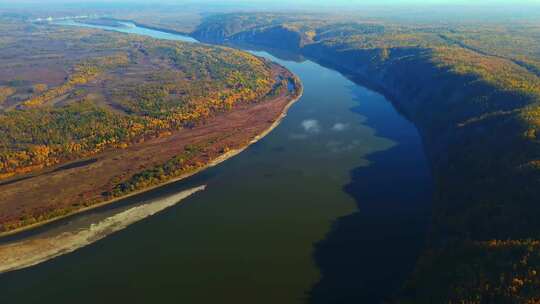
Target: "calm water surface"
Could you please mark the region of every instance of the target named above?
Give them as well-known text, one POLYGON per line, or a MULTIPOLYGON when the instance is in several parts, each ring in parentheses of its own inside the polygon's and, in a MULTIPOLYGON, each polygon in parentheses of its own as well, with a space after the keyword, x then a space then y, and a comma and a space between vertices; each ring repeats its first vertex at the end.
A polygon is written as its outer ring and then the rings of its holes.
MULTIPOLYGON (((129 200, 125 205, 175 193, 194 185, 208 184, 207 190, 187 199, 184 203, 73 253, 31 268, 0 276, 0 300, 8 300, 12 303, 267 303, 358 303, 361 299, 373 303, 391 295, 414 264, 426 232, 431 194, 431 179, 419 136, 414 126, 403 118, 384 97, 352 82, 337 72, 307 60, 300 62, 280 59, 261 51, 255 53, 282 64, 300 77, 305 87, 304 97, 292 107, 283 123, 269 135, 240 155, 187 180, 170 185, 129 200)), ((193 42, 192 38, 136 27, 91 27, 193 42)), ((112 207, 78 220, 82 221, 119 211, 112 207)))

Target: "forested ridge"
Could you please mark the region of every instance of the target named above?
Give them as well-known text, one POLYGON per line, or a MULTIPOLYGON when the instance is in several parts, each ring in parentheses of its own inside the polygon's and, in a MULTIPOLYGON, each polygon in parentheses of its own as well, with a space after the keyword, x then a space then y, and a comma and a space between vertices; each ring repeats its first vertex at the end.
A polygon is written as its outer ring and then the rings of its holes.
POLYGON ((93 155, 109 148, 120 148, 166 132, 190 126, 216 113, 230 109, 234 104, 258 100, 271 90, 275 81, 272 77, 269 66, 264 60, 232 49, 162 41, 83 29, 62 28, 54 25, 22 24, 7 20, 0 20, 0 31, 7 34, 2 40, 0 64, 5 67, 0 79, 0 131, 3 135, 0 139, 0 178, 6 178, 63 162, 93 155), (51 80, 46 73, 52 69, 66 75, 56 83, 45 83, 51 80), (36 66, 48 69, 41 77, 30 72, 36 66))
POLYGON ((540 299, 540 263, 538 252, 540 229, 537 219, 540 215, 540 141, 538 135, 540 124, 540 79, 538 73, 540 58, 540 27, 535 23, 481 24, 421 24, 375 21, 349 17, 312 14, 234 13, 208 16, 193 33, 199 39, 221 43, 247 43, 292 51, 334 68, 388 95, 399 110, 417 126, 424 140, 426 152, 430 160, 437 188, 429 243, 413 274, 394 301, 401 303, 538 303, 540 299))
POLYGON ((46 22, 30 22, 27 17, 2 15, 0 21, 0 115, 0 235, 10 234, 132 195, 196 173, 214 161, 226 159, 228 150, 241 150, 270 128, 302 91, 301 84, 294 75, 282 67, 265 59, 231 48, 166 40, 67 26, 46 22))

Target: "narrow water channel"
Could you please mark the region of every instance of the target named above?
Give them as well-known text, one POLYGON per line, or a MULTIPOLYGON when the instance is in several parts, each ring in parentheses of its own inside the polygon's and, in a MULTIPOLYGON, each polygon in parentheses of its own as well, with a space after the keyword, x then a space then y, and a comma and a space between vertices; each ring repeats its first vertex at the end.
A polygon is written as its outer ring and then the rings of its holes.
MULTIPOLYGON (((420 137, 415 127, 400 115, 384 97, 351 81, 339 73, 308 60, 298 61, 277 58, 266 52, 256 51, 257 55, 266 57, 281 64, 299 76, 304 85, 304 96, 289 111, 287 118, 269 135, 238 156, 188 179, 130 199, 129 204, 174 194, 190 187, 205 184, 207 189, 190 197, 182 203, 75 252, 27 269, 0 275, 0 299, 16 299, 15 303, 94 303, 105 302, 131 303, 361 303, 375 303, 392 294, 412 268, 422 245, 427 228, 432 187, 430 174, 420 137)), ((188 37, 132 26, 119 28, 91 26, 164 39, 195 41, 188 37)), ((116 212, 113 207, 90 215, 99 217, 116 212)))

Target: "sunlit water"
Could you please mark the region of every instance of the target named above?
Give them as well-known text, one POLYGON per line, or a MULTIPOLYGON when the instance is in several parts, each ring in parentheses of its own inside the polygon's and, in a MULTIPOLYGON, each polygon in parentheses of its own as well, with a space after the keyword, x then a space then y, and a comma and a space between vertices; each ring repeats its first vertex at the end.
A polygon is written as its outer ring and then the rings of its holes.
MULTIPOLYGON (((403 118, 384 97, 352 82, 337 72, 308 60, 300 62, 279 59, 265 52, 253 52, 282 64, 300 77, 304 85, 304 95, 290 110, 286 119, 272 133, 240 155, 191 178, 136 197, 104 211, 93 212, 88 218, 109 216, 139 202, 170 195, 193 186, 207 184, 207 189, 185 200, 183 204, 169 209, 75 252, 33 267, 0 276, 0 298, 22 303, 276 303, 350 303, 362 300, 377 301, 392 294, 411 269, 421 247, 427 225, 431 192, 431 179, 419 136, 414 126, 403 118)), ((151 36, 156 38, 194 41, 190 38, 137 27, 92 27, 151 36)), ((58 225, 53 229, 62 230, 70 229, 70 222, 89 221, 83 217, 58 225)))

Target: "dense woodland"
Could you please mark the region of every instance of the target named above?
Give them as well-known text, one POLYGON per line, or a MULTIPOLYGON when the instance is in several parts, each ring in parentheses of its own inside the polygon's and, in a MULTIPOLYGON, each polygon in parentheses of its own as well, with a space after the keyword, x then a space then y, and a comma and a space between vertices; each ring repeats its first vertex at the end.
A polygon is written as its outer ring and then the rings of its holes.
POLYGON ((272 77, 269 64, 264 60, 233 49, 155 40, 84 29, 68 28, 47 24, 29 24, 6 18, 0 21, 0 31, 8 34, 1 37, 0 48, 0 105, 0 179, 31 172, 68 161, 91 156, 108 149, 123 148, 151 137, 163 136, 177 129, 188 128, 217 113, 231 109, 235 104, 256 101, 271 91, 276 81, 272 77))
POLYGON ((209 16, 204 20, 194 33, 199 39, 223 43, 248 43, 293 51, 339 70, 388 95, 402 113, 415 123, 422 135, 437 185, 432 226, 428 245, 413 274, 396 301, 402 303, 540 303, 540 260, 538 255, 540 202, 540 87, 540 25, 533 22, 484 24, 480 22, 428 24, 365 20, 343 16, 322 16, 315 14, 234 13, 209 16))

